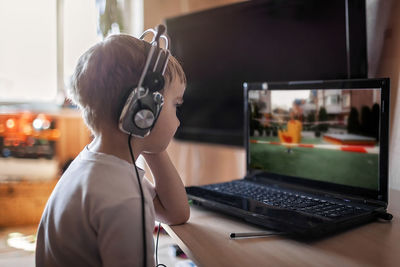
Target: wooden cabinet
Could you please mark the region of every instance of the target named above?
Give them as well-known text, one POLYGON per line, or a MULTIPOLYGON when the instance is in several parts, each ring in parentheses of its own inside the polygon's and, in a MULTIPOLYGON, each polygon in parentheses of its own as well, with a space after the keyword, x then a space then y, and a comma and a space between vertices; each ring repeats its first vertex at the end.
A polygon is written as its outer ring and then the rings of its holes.
POLYGON ((43 210, 52 191, 58 180, 53 178, 52 180, 36 181, 16 181, 0 182, 0 227, 37 224, 40 220, 43 210))
POLYGON ((56 128, 60 131, 60 136, 56 143, 55 157, 52 159, 32 159, 2 158, 0 174, 0 227, 23 225, 36 224, 39 222, 44 208, 49 197, 61 174, 61 169, 68 160, 75 158, 90 140, 90 132, 84 123, 78 110, 65 109, 47 114, 55 120, 56 128))

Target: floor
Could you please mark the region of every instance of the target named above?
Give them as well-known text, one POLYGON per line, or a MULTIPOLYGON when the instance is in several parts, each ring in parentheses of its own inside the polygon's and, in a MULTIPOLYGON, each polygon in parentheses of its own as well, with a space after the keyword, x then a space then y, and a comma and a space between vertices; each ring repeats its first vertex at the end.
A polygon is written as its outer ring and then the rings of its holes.
MULTIPOLYGON (((35 265, 34 251, 35 245, 34 240, 34 236, 36 232, 36 226, 26 226, 24 227, 20 227, 0 228, 0 266, 5 267, 34 267, 35 265)), ((191 260, 184 258, 175 256, 176 249, 174 248, 175 242, 165 231, 161 231, 160 233, 158 254, 159 262, 169 267, 196 267, 191 260)))

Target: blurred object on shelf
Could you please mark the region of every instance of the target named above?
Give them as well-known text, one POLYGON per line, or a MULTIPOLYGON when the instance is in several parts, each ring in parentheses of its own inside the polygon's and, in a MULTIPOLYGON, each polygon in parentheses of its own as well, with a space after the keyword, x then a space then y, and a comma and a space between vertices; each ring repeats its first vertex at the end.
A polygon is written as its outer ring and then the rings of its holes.
POLYGON ((32 158, 43 158, 52 159, 55 154, 55 143, 60 137, 60 132, 56 127, 55 119, 51 116, 43 113, 36 113, 25 111, 12 113, 0 114, 0 147, 1 157, 32 158))

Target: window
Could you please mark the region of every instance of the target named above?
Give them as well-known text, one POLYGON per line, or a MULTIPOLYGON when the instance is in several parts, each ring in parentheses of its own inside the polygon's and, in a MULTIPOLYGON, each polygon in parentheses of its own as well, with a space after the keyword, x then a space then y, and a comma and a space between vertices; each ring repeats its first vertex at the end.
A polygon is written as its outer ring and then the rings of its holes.
MULTIPOLYGON (((58 95, 63 102, 64 88, 69 86, 71 77, 80 55, 90 47, 103 38, 98 25, 100 13, 104 12, 106 0, 42 0, 38 1, 24 0, 0 0, 0 31, 2 35, 0 45, 0 103, 8 103, 43 102, 54 103, 58 95)), ((123 14, 126 33, 134 32, 135 36, 141 33, 143 24, 143 0, 114 0, 123 14)))
POLYGON ((344 94, 343 95, 343 107, 347 108, 350 107, 350 94, 348 93, 344 94))
POLYGON ((97 42, 101 40, 102 36, 97 34, 97 21, 98 12, 95 0, 88 1, 76 0, 68 0, 64 2, 64 33, 63 37, 64 51, 64 78, 65 86, 69 86, 70 80, 79 57, 89 48, 97 42))
POLYGON ((0 30, 1 34, 0 51, 0 102, 52 101, 56 97, 57 91, 57 68, 56 1, 52 0, 31 1, 27 0, 2 0, 0 3, 0 30))
POLYGON ((0 0, 0 31, 2 35, 0 46, 0 102, 46 102, 53 103, 56 99, 58 92, 63 90, 64 84, 68 85, 71 76, 80 55, 101 38, 97 36, 97 16, 96 1, 67 0, 43 0, 39 1, 21 0, 0 0), (60 20, 61 27, 57 28, 57 20, 60 20), (57 14, 57 5, 62 6, 57 14), (60 69, 62 74, 58 75, 60 69))
POLYGON ((329 105, 338 105, 340 102, 340 96, 338 95, 329 95, 331 96, 327 96, 326 99, 326 104, 329 105))

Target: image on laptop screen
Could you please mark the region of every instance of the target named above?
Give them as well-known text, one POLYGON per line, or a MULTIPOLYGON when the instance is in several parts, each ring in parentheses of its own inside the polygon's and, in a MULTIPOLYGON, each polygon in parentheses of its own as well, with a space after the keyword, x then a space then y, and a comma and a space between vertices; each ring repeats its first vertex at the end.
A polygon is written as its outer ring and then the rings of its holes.
POLYGON ((379 184, 379 137, 381 89, 323 89, 301 90, 249 90, 249 138, 250 168, 262 170, 271 173, 325 182, 374 190, 378 190, 379 184))

